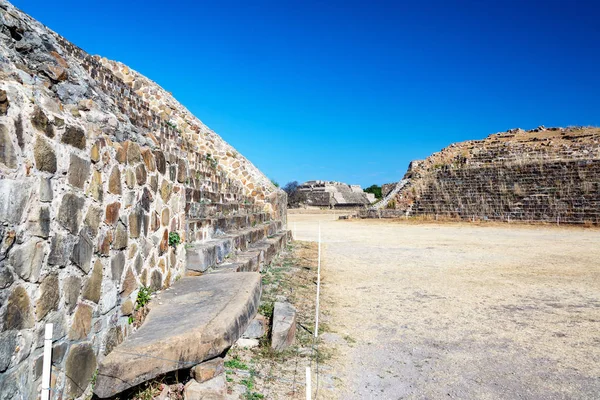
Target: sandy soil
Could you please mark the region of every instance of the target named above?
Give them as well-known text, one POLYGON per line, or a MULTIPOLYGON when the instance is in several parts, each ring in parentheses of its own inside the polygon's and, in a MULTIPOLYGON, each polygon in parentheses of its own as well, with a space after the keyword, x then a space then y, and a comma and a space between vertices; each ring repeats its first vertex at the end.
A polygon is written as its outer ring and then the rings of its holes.
POLYGON ((326 367, 333 378, 334 385, 322 383, 318 398, 362 399, 600 399, 600 230, 594 229, 529 226, 450 224, 415 224, 377 220, 334 221, 330 215, 290 214, 288 224, 299 240, 316 240, 319 220, 324 243, 322 300, 325 312, 323 318, 332 334, 325 336, 323 345, 336 349, 336 357, 326 367))

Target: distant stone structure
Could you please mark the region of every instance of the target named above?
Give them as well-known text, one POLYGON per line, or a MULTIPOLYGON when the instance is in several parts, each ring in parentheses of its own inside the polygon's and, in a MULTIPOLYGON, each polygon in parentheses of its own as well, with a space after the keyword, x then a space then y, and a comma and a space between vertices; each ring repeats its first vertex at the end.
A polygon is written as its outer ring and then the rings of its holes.
MULTIPOLYGON (((8 3, 0 0, 0 399, 35 399, 40 396, 45 324, 53 323, 51 398, 90 398, 94 378, 98 395, 109 396, 146 378, 215 356, 238 338, 257 309, 261 277, 256 271, 276 255, 290 237, 286 228, 287 198, 264 174, 158 85, 123 64, 90 55, 8 3), (136 377, 137 381, 125 381, 122 374, 109 372, 107 360, 115 360, 118 348, 145 328, 133 331, 137 296, 142 286, 157 291, 189 282, 192 277, 200 283, 212 271, 224 274, 222 279, 211 279, 206 291, 213 290, 218 301, 227 300, 218 293, 245 293, 241 306, 202 340, 215 339, 205 346, 195 339, 193 352, 178 342, 177 360, 136 377), (234 279, 223 271, 248 271, 234 279)), ((140 361, 138 367, 152 367, 151 363, 140 361)), ((223 310, 222 303, 212 309, 223 310)))
POLYGON ((359 185, 349 185, 341 182, 313 180, 314 181, 308 181, 298 186, 298 191, 300 195, 300 202, 307 206, 335 208, 358 208, 370 205, 376 201, 374 194, 370 193, 365 193, 359 185))
POLYGON ((512 129, 508 131, 491 135, 484 139, 453 144, 423 160, 413 161, 403 179, 395 185, 388 184, 383 186, 383 200, 370 209, 359 214, 364 217, 392 217, 425 215, 434 218, 456 218, 474 220, 529 221, 541 221, 555 223, 600 224, 600 128, 589 127, 547 128, 541 126, 533 130, 512 129))

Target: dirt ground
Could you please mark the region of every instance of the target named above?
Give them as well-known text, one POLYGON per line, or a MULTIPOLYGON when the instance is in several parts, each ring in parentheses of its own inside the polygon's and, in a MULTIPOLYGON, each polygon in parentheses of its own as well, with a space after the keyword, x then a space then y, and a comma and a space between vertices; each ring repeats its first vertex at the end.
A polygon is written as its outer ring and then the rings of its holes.
POLYGON ((317 398, 365 399, 600 399, 600 229, 490 224, 478 226, 466 223, 420 224, 378 220, 336 220, 330 215, 289 214, 288 225, 299 240, 316 240, 320 220, 323 241, 322 290, 323 318, 329 332, 321 336, 322 344, 335 351, 335 356, 324 364, 317 398))

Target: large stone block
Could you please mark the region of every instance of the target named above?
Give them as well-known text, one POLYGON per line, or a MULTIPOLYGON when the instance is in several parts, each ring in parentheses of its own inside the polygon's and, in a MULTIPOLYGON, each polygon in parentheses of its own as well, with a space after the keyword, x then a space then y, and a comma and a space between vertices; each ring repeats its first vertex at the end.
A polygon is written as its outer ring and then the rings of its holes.
POLYGON ((68 173, 68 183, 80 189, 84 189, 84 185, 88 178, 90 173, 91 162, 87 160, 81 158, 74 154, 70 154, 70 163, 68 173))
POLYGON ((134 290, 138 288, 138 285, 134 275, 131 268, 128 268, 124 278, 121 290, 121 297, 126 297, 130 295, 134 290))
POLYGON ((185 385, 184 392, 184 400, 224 400, 227 393, 226 381, 224 375, 220 375, 212 379, 202 383, 200 383, 195 380, 191 380, 185 385))
POLYGON ((91 274, 85 284, 83 291, 83 298, 87 300, 93 301, 94 303, 98 303, 100 299, 101 293, 103 274, 103 268, 102 264, 100 260, 96 260, 91 274))
POLYGON ((198 383, 202 383, 222 374, 224 371, 224 361, 222 357, 218 357, 213 359, 209 360, 197 365, 191 369, 191 375, 198 383))
POLYGON ((275 350, 279 351, 284 350, 292 344, 295 338, 296 326, 296 310, 292 305, 286 302, 275 302, 273 314, 271 347, 275 350))
POLYGON ((66 193, 63 198, 58 212, 57 221, 67 229, 70 233, 75 234, 79 231, 82 215, 82 210, 85 203, 85 199, 74 194, 70 193, 66 193))
POLYGON ((0 124, 0 163, 5 165, 7 167, 13 169, 17 167, 17 160, 15 150, 8 129, 5 124, 0 124))
POLYGON ((91 259, 93 255, 94 246, 92 241, 87 234, 82 231, 79 235, 79 240, 74 246, 72 254, 71 259, 82 271, 86 273, 89 272, 90 268, 91 259))
POLYGON ((34 323, 30 299, 25 289, 21 286, 17 286, 12 292, 8 298, 6 311, 4 317, 4 329, 7 330, 15 329, 16 330, 32 328, 34 323))
POLYGON ((10 263, 17 274, 26 281, 37 282, 41 271, 43 260, 46 253, 45 248, 45 242, 36 238, 32 238, 20 246, 13 248, 10 254, 10 263))
POLYGON ((97 365, 95 353, 90 343, 82 343, 71 346, 65 362, 65 371, 67 380, 66 391, 66 395, 70 398, 76 398, 82 395, 90 383, 97 365))
POLYGON ((99 207, 91 206, 88 210, 86 216, 84 220, 84 227, 85 231, 91 238, 95 238, 98 234, 99 227, 102 219, 103 210, 99 207))
POLYGON ((21 221, 32 191, 32 181, 28 179, 24 180, 0 179, 0 221, 12 224, 19 224, 21 221))
POLYGON ((74 276, 69 276, 63 280, 63 296, 68 313, 71 313, 75 309, 81 288, 81 278, 74 276))
POLYGON ((113 225, 113 227, 119 218, 119 213, 121 205, 118 201, 114 203, 108 204, 106 207, 105 222, 109 225, 113 225))
POLYGON ((77 307, 74 315, 73 320, 69 334, 69 340, 82 340, 86 338, 90 332, 91 328, 92 315, 93 311, 92 307, 81 302, 77 307))
POLYGON ((126 248, 128 244, 128 236, 127 227, 120 221, 119 221, 116 228, 114 238, 112 245, 114 249, 118 250, 122 250, 126 248))
POLYGON ((125 257, 124 253, 120 250, 111 260, 111 275, 114 282, 120 282, 123 273, 125 262, 125 257))
POLYGON ((50 225, 51 221, 50 214, 50 207, 47 205, 37 205, 32 207, 28 217, 27 224, 27 231, 31 234, 45 239, 49 237, 50 231, 50 225))
POLYGON ((66 266, 70 258, 74 248, 75 244, 78 240, 78 238, 72 235, 63 235, 57 233, 53 238, 52 236, 50 253, 48 259, 48 264, 53 265, 66 266))
POLYGON ((145 214, 143 209, 141 207, 137 207, 129 214, 129 230, 131 238, 137 238, 142 235, 147 237, 149 225, 149 216, 145 214))
POLYGON ((59 282, 58 275, 53 273, 48 275, 43 279, 39 289, 40 295, 36 303, 36 318, 38 321, 43 319, 51 310, 56 310, 58 306, 60 295, 59 282))
POLYGON ((38 170, 54 174, 57 170, 57 160, 54 148, 44 139, 41 136, 36 139, 34 147, 34 156, 36 167, 38 170))
POLYGON ((53 193, 51 180, 50 178, 40 177, 40 181, 39 200, 42 202, 51 202, 53 199, 53 193))
POLYGON ((62 135, 61 142, 82 150, 86 148, 86 143, 85 132, 81 128, 74 126, 67 126, 64 134, 62 135))
POLYGON ((88 194, 98 202, 102 202, 103 200, 104 192, 103 188, 102 175, 100 171, 94 170, 92 173, 92 177, 89 185, 87 190, 87 194, 88 194))
POLYGON ((40 107, 36 106, 32 114, 31 119, 32 126, 52 139, 54 136, 54 131, 53 127, 51 123, 46 115, 40 107))
POLYGON ((165 174, 167 165, 165 157, 163 152, 159 150, 154 151, 154 152, 156 168, 161 174, 165 174))
POLYGON ((118 166, 114 166, 110 174, 108 184, 108 191, 113 194, 122 194, 121 175, 120 168, 119 170, 118 166))
POLYGON ((11 330, 4 332, 0 333, 0 373, 5 372, 10 364, 11 358, 15 351, 17 346, 17 330, 11 330))

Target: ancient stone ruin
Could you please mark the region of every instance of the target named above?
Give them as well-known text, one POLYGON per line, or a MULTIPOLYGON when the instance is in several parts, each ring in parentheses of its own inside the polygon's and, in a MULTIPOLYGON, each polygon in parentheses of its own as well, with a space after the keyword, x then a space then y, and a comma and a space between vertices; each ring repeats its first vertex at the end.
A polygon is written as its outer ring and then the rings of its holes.
POLYGON ((124 65, 89 54, 2 0, 0 4, 0 399, 37 398, 40 393, 45 324, 53 323, 51 398, 76 398, 91 395, 93 379, 98 396, 109 396, 165 372, 188 367, 219 355, 241 335, 256 311, 261 286, 258 269, 274 257, 290 237, 286 229, 286 197, 255 166, 201 122, 158 85, 124 65), (161 300, 136 332, 133 328, 137 295, 143 286, 158 293, 161 300), (165 361, 157 362, 156 354, 163 353, 165 361))
POLYGON ((375 201, 375 196, 371 193, 365 193, 359 185, 350 185, 340 182, 315 180, 317 181, 308 181, 298 186, 299 201, 303 205, 312 207, 329 208, 357 208, 367 206, 371 204, 375 201))
POLYGON ((403 180, 395 184, 383 185, 384 199, 369 210, 360 213, 364 217, 393 217, 422 215, 433 218, 456 218, 473 220, 538 221, 557 223, 590 224, 600 224, 600 129, 580 127, 562 128, 546 128, 542 126, 528 131, 517 129, 491 135, 483 140, 462 142, 450 146, 424 160, 412 162, 403 180))

